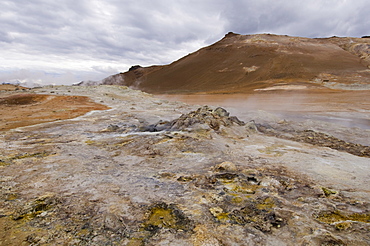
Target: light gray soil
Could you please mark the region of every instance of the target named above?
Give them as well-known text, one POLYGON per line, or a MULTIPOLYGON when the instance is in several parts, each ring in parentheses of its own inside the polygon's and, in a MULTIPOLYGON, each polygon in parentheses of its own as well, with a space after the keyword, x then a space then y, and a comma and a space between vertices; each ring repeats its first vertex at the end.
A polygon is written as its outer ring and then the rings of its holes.
POLYGON ((214 128, 214 120, 225 121, 223 117, 212 118, 209 125, 199 122, 184 129, 175 129, 156 132, 145 131, 148 127, 161 121, 171 121, 198 109, 198 106, 156 98, 148 94, 117 86, 70 87, 62 86, 34 89, 38 93, 49 93, 53 91, 57 94, 90 96, 96 102, 111 106, 109 110, 93 111, 77 118, 18 128, 0 134, 0 245, 370 245, 370 185, 369 158, 353 155, 347 152, 272 136, 256 130, 259 125, 268 125, 277 132, 311 130, 325 133, 338 139, 359 144, 364 148, 369 144, 370 130, 363 128, 346 126, 318 118, 307 119, 255 110, 241 112, 236 106, 225 108, 244 122, 255 121, 245 125, 231 124, 214 128))

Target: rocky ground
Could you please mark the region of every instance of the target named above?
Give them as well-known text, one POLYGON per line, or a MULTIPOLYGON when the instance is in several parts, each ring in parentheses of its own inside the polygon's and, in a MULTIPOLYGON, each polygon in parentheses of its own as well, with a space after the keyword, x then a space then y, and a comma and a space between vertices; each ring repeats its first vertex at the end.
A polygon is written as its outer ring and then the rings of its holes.
POLYGON ((60 120, 2 131, 0 143, 0 245, 370 245, 369 146, 370 131, 365 128, 339 125, 332 122, 308 119, 297 121, 270 112, 251 110, 246 113, 234 116, 235 108, 205 107, 160 99, 142 92, 116 86, 71 87, 61 86, 37 88, 24 93, 33 93, 57 96, 88 96, 96 103, 107 105, 110 109, 92 111, 76 118, 60 120))

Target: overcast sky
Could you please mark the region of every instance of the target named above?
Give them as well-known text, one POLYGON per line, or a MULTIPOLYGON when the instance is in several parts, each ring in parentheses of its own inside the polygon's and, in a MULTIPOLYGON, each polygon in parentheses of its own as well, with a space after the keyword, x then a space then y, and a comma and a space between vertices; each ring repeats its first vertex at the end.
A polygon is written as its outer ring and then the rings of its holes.
POLYGON ((133 0, 61 0, 57 1, 43 0, 0 0, 0 82, 12 82, 16 81, 46 84, 69 84, 83 80, 100 80, 110 75, 128 70, 132 65, 138 64, 143 66, 168 64, 200 48, 218 41, 229 31, 242 34, 270 33, 295 36, 314 37, 344 36, 359 37, 370 34, 370 0, 133 0))

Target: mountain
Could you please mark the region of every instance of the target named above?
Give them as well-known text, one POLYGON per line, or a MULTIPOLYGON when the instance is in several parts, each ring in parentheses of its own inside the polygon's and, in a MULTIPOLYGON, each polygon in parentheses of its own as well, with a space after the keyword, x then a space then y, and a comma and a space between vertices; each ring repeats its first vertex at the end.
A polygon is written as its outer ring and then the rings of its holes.
POLYGON ((229 32, 219 41, 186 56, 168 65, 147 67, 135 66, 131 67, 129 71, 111 76, 103 80, 102 84, 113 84, 124 85, 142 90, 146 92, 158 94, 163 93, 179 94, 186 93, 246 93, 256 90, 261 90, 275 86, 294 86, 298 85, 310 88, 330 87, 364 89, 370 86, 370 38, 346 38, 336 37, 316 39, 269 34, 241 35, 229 32))

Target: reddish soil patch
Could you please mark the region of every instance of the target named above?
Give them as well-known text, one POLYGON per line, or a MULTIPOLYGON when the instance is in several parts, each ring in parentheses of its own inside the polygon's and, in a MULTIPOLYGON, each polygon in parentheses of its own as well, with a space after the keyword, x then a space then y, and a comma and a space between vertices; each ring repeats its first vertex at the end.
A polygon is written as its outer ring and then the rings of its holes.
POLYGON ((28 94, 22 93, 0 98, 0 131, 8 130, 14 128, 59 120, 73 118, 84 114, 93 110, 101 110, 110 109, 107 106, 95 103, 87 97, 83 96, 58 96, 52 95, 28 94))

